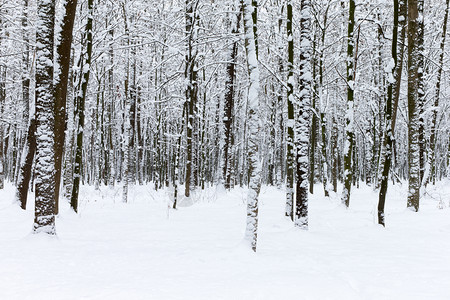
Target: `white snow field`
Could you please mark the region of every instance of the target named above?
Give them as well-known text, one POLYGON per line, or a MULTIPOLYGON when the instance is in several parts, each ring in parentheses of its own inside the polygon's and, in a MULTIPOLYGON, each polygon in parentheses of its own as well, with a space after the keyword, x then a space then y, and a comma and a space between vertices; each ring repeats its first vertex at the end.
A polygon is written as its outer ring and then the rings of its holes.
POLYGON ((175 211, 168 208, 169 191, 155 191, 149 186, 131 188, 128 204, 121 203, 120 188, 110 189, 104 186, 97 192, 91 187, 81 187, 80 210, 78 216, 70 210, 67 203, 63 203, 56 225, 57 238, 31 234, 34 211, 31 203, 27 211, 22 211, 13 201, 14 187, 8 183, 0 195, 0 299, 282 299, 450 299, 450 182, 429 189, 418 214, 406 209, 406 184, 389 187, 386 211, 386 229, 375 224, 374 215, 378 194, 369 187, 353 188, 349 209, 344 208, 335 194, 330 199, 324 198, 320 185, 315 185, 316 194, 310 197, 310 230, 304 231, 294 228, 292 223, 284 217, 284 192, 273 187, 263 187, 260 196, 260 216, 257 254, 253 253, 242 240, 244 234, 246 213, 246 190, 238 188, 230 192, 212 188, 195 194, 193 204, 184 206, 175 211), (441 199, 444 205, 443 209, 438 208, 441 199))

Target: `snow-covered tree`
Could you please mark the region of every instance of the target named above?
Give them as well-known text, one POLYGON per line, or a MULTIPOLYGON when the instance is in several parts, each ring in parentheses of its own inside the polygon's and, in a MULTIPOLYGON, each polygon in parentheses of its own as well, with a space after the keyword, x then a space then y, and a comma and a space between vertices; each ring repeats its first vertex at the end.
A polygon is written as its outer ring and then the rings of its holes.
POLYGON ((35 215, 33 230, 36 233, 42 232, 52 235, 56 235, 55 226, 55 166, 54 143, 54 131, 55 119, 54 104, 55 106, 53 75, 54 47, 55 1, 53 0, 38 1, 36 39, 36 142, 36 146, 35 215))

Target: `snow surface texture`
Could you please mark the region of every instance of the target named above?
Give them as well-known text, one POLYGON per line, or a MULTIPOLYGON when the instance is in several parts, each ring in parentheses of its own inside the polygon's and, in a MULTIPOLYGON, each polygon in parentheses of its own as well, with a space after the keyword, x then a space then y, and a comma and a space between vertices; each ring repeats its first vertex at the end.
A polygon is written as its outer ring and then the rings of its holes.
POLYGON ((13 201, 15 189, 8 183, 0 193, 0 299, 242 299, 450 299, 450 183, 440 183, 440 188, 430 188, 418 214, 406 209, 407 184, 389 187, 386 208, 386 229, 374 223, 377 194, 369 186, 353 190, 349 210, 341 205, 337 194, 328 199, 324 198, 319 185, 314 189, 318 192, 310 197, 310 222, 309 231, 298 230, 284 216, 285 195, 281 189, 263 187, 260 196, 260 221, 257 252, 253 253, 243 241, 246 216, 246 189, 237 189, 227 192, 214 188, 193 195, 194 205, 168 211, 169 191, 154 191, 150 186, 130 188, 129 203, 122 203, 120 186, 113 189, 102 187, 99 192, 90 187, 81 187, 79 214, 71 212, 67 203, 61 203, 60 214, 56 221, 57 238, 30 234, 33 222, 33 204, 24 212, 13 201), (444 209, 438 209, 440 199, 445 205, 444 209))

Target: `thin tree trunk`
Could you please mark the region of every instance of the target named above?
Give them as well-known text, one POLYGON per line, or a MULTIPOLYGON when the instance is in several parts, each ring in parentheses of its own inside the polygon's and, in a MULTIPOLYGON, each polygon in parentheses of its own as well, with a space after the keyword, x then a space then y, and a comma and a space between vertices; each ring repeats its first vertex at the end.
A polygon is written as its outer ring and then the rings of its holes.
POLYGON ((407 207, 415 211, 419 211, 420 183, 420 168, 419 153, 420 149, 418 137, 419 118, 417 109, 418 95, 418 75, 419 71, 418 68, 419 62, 418 37, 419 25, 418 0, 409 0, 408 3, 408 117, 409 121, 408 128, 408 154, 409 176, 409 184, 407 200, 407 207))
POLYGON ((88 16, 83 40, 86 44, 86 49, 82 49, 82 53, 80 56, 80 60, 78 64, 80 72, 79 77, 75 102, 76 102, 76 113, 78 119, 76 139, 75 164, 73 178, 73 187, 71 197, 71 207, 76 213, 78 210, 78 200, 82 166, 83 133, 85 114, 85 103, 88 85, 89 81, 92 51, 92 43, 93 39, 92 35, 93 15, 93 4, 94 0, 88 0, 88 16))
MULTIPOLYGON (((224 124, 224 136, 225 134, 223 153, 223 176, 224 186, 226 189, 230 189, 231 173, 231 168, 230 163, 231 159, 232 139, 233 109, 234 111, 235 83, 235 68, 237 61, 238 41, 234 41, 231 51, 230 62, 227 66, 227 77, 225 85, 226 86, 225 101, 224 107, 225 111, 223 122, 224 124)), ((237 13, 236 17, 232 16, 232 36, 236 35, 238 31, 241 13, 237 13)))
POLYGON ((388 76, 388 86, 385 118, 386 116, 385 131, 385 138, 383 166, 379 196, 378 209, 378 223, 385 226, 385 214, 384 210, 387 190, 393 151, 392 150, 394 135, 393 137, 392 118, 392 104, 393 92, 395 84, 395 79, 394 77, 396 72, 398 55, 397 51, 398 39, 399 4, 397 0, 393 0, 394 4, 394 12, 393 33, 391 53, 392 60, 389 66, 391 70, 388 76))
POLYGON ((294 207, 294 168, 295 164, 294 153, 294 104, 293 88, 294 78, 293 68, 294 58, 294 50, 292 26, 293 13, 291 0, 287 0, 287 21, 286 28, 287 26, 288 48, 287 79, 287 104, 288 110, 287 131, 287 142, 286 165, 287 172, 286 195, 286 204, 285 215, 293 220, 294 220, 293 205, 294 207))
POLYGON ((190 197, 190 192, 193 187, 192 185, 193 181, 193 141, 194 119, 194 111, 197 101, 197 81, 196 58, 196 47, 194 43, 196 39, 196 25, 197 15, 196 11, 198 5, 198 1, 190 0, 186 0, 185 8, 186 10, 185 16, 186 20, 186 33, 187 45, 185 61, 185 77, 187 81, 186 94, 186 104, 187 108, 186 125, 186 163, 185 186, 185 197, 190 197))
POLYGON ((33 160, 35 155, 36 149, 36 138, 35 134, 36 130, 36 121, 34 118, 29 121, 30 123, 28 127, 27 137, 26 140, 22 156, 22 160, 18 184, 16 197, 18 202, 20 202, 21 208, 25 210, 27 205, 27 199, 31 175, 33 160))
POLYGON ((258 200, 261 183, 261 172, 258 149, 259 141, 259 71, 254 31, 256 31, 256 23, 253 22, 252 16, 252 12, 255 8, 255 0, 243 0, 243 14, 245 38, 245 46, 247 55, 248 75, 250 82, 247 98, 249 107, 248 120, 248 148, 249 170, 249 189, 247 199, 247 223, 245 235, 245 239, 250 243, 252 250, 256 252, 257 240, 258 214, 258 200))
POLYGON ((325 12, 320 45, 319 46, 319 84, 318 88, 319 96, 319 101, 321 110, 320 116, 321 134, 320 147, 321 153, 322 175, 322 179, 325 197, 329 197, 328 176, 329 162, 327 158, 327 154, 326 143, 327 142, 326 135, 326 115, 324 106, 323 91, 323 76, 324 68, 323 64, 324 62, 324 58, 325 36, 326 32, 328 15, 329 3, 325 12))
POLYGON ((353 125, 354 103, 354 89, 355 85, 354 78, 354 35, 355 13, 355 0, 349 0, 350 3, 349 8, 349 15, 347 45, 347 93, 346 124, 346 129, 345 127, 346 134, 344 148, 344 186, 342 194, 342 202, 347 208, 349 206, 351 186, 353 178, 352 163, 352 158, 354 142, 354 130, 353 125))

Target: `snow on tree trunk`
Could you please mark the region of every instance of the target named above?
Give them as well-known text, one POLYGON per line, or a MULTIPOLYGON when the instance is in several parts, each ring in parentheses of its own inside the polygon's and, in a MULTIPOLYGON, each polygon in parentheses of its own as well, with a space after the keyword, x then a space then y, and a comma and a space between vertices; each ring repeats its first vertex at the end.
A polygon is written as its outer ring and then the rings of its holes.
POLYGON ((32 165, 36 149, 36 142, 35 137, 36 125, 34 111, 30 114, 30 77, 29 73, 30 63, 29 45, 28 20, 28 0, 24 0, 22 23, 24 46, 22 57, 23 68, 22 72, 22 94, 24 110, 23 116, 24 120, 24 124, 28 129, 26 134, 20 162, 19 173, 17 183, 16 199, 22 209, 26 209, 29 184, 31 173, 32 165))
POLYGON ((420 168, 418 130, 419 125, 418 123, 419 119, 417 106, 418 98, 418 75, 419 55, 420 55, 417 43, 418 41, 418 27, 419 25, 418 0, 409 0, 407 6, 408 4, 408 96, 408 153, 409 177, 409 186, 407 200, 407 207, 415 211, 419 211, 420 183, 420 168))
POLYGON ((295 164, 294 155, 295 154, 294 147, 294 98, 293 94, 294 76, 293 68, 294 58, 294 50, 292 26, 292 5, 291 0, 287 0, 287 23, 286 25, 287 29, 288 49, 287 78, 287 96, 288 118, 286 125, 287 127, 287 141, 286 166, 287 170, 286 199, 285 215, 293 220, 294 216, 293 210, 294 200, 294 168, 295 164))
POLYGON ((418 28, 417 36, 418 58, 418 90, 417 107, 419 119, 418 135, 419 141, 419 154, 420 176, 421 193, 424 192, 423 186, 422 184, 425 172, 425 149, 426 145, 425 134, 425 122, 424 118, 425 110, 425 95, 424 76, 425 68, 424 45, 424 0, 418 0, 418 15, 419 13, 418 21, 417 30, 418 28))
POLYGON ((303 229, 308 229, 308 139, 310 120, 310 115, 309 111, 310 107, 311 87, 312 80, 311 67, 311 5, 309 0, 302 0, 300 11, 300 45, 299 49, 300 53, 300 79, 299 83, 300 89, 299 94, 297 119, 295 139, 296 155, 296 202, 295 225, 303 229))
POLYGON ((352 163, 352 159, 354 140, 354 90, 355 86, 354 77, 354 40, 355 8, 355 0, 350 0, 347 43, 347 62, 346 60, 347 68, 347 105, 345 119, 345 131, 346 133, 344 145, 344 185, 342 193, 342 202, 347 207, 349 206, 351 186, 353 177, 352 163))
POLYGON ((197 12, 198 1, 190 0, 186 0, 185 8, 186 10, 185 14, 186 24, 186 36, 187 42, 186 46, 185 67, 185 73, 186 85, 187 83, 185 94, 187 110, 186 131, 186 160, 185 193, 185 197, 190 197, 190 191, 194 188, 193 183, 193 160, 194 156, 193 149, 194 117, 194 111, 197 104, 197 95, 198 91, 196 58, 197 54, 197 50, 195 44, 197 37, 197 33, 196 22, 198 17, 197 12))
POLYGON ((379 193, 378 212, 378 224, 385 226, 385 214, 384 210, 387 190, 392 156, 393 139, 394 139, 392 124, 392 104, 393 92, 395 85, 395 79, 394 77, 396 72, 398 53, 397 55, 398 33, 399 5, 398 0, 394 0, 394 7, 393 34, 391 50, 391 60, 388 68, 388 72, 387 76, 388 80, 387 100, 385 109, 386 111, 385 116, 386 120, 385 125, 384 154, 380 189, 379 193))
POLYGON ((434 105, 432 113, 432 119, 430 141, 430 149, 429 149, 427 162, 430 164, 429 168, 430 170, 428 178, 425 178, 425 184, 431 179, 435 184, 436 176, 436 154, 437 134, 436 136, 437 128, 437 115, 440 99, 441 83, 442 73, 444 65, 444 58, 446 37, 449 6, 450 1, 446 0, 446 7, 444 15, 443 25, 443 29, 441 39, 439 58, 439 62, 437 74, 436 87, 434 99, 434 105))
MULTIPOLYGON (((236 74, 235 67, 237 62, 238 46, 238 41, 235 40, 229 50, 230 54, 229 62, 227 65, 227 76, 225 85, 226 91, 225 96, 224 113, 224 117, 223 121, 224 125, 224 137, 222 171, 224 185, 226 189, 230 188, 232 166, 230 166, 231 162, 231 155, 233 143, 232 131, 234 103, 235 93, 235 82, 236 74)), ((232 34, 235 35, 239 32, 239 25, 241 14, 239 13, 236 15, 232 13, 231 20, 232 34)))
POLYGON ((248 73, 249 80, 248 99, 248 148, 249 170, 249 188, 247 202, 247 223, 245 235, 245 239, 250 242, 252 250, 256 252, 257 240, 258 212, 258 199, 261 183, 261 172, 258 149, 259 143, 259 131, 260 127, 259 120, 259 70, 257 56, 254 33, 253 27, 256 26, 253 22, 252 15, 253 9, 252 0, 243 0, 243 14, 245 38, 245 45, 247 57, 248 73))
POLYGON ((53 72, 53 58, 55 11, 55 0, 38 1, 37 11, 36 54, 36 142, 37 146, 36 153, 36 165, 35 169, 36 177, 35 182, 36 186, 35 191, 35 216, 33 228, 34 233, 42 232, 52 235, 56 235, 54 210, 55 204, 54 200, 55 190, 55 167, 54 144, 54 119, 55 121, 54 106, 55 100, 54 95, 53 72))
POLYGON ((93 0, 88 0, 88 16, 83 39, 86 44, 86 49, 82 49, 78 65, 80 71, 75 102, 76 102, 76 114, 78 117, 78 122, 76 136, 75 164, 73 177, 73 187, 71 197, 71 207, 76 213, 78 210, 78 199, 81 174, 83 159, 82 160, 83 141, 86 97, 90 74, 90 70, 92 51, 92 45, 93 37, 92 39, 93 13, 93 0))

